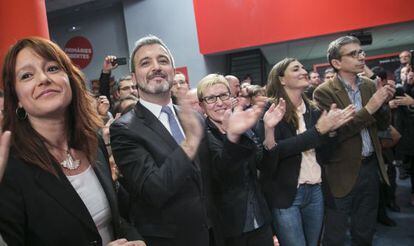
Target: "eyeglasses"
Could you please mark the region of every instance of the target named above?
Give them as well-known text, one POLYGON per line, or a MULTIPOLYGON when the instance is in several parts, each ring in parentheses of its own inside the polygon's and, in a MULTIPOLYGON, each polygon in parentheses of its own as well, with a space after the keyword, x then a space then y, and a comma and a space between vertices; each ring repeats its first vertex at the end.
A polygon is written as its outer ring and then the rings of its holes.
POLYGON ((226 93, 225 93, 215 96, 215 95, 203 97, 202 100, 203 100, 208 104, 212 104, 217 102, 217 98, 220 98, 221 101, 225 101, 230 99, 230 93, 228 92, 226 93))
POLYGON ((120 89, 120 90, 125 91, 133 90, 137 90, 137 86, 126 86, 121 88, 120 89))
POLYGON ((366 55, 365 51, 361 49, 362 50, 355 50, 350 52, 346 54, 341 55, 344 56, 349 56, 353 58, 359 58, 357 57, 361 56, 365 57, 366 55))

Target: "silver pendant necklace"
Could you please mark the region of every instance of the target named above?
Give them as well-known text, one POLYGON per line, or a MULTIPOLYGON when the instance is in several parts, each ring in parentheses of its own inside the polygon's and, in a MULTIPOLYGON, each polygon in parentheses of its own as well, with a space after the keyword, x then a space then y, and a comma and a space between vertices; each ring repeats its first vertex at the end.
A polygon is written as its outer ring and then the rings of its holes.
POLYGON ((67 169, 72 170, 76 170, 80 165, 80 160, 74 159, 70 153, 68 149, 66 152, 67 154, 66 159, 61 162, 60 163, 61 166, 67 169))

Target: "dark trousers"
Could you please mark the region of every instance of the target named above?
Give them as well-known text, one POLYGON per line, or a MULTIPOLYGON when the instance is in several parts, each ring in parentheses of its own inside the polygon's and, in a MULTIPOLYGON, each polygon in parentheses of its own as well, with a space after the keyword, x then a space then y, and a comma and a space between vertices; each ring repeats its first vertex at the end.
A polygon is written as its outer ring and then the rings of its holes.
POLYGON ((325 228, 323 238, 323 245, 331 246, 344 245, 346 240, 346 232, 348 228, 348 219, 351 218, 351 237, 352 245, 371 245, 375 229, 377 215, 379 191, 379 172, 377 160, 375 154, 370 158, 363 160, 356 183, 350 193, 344 197, 338 198, 333 198, 333 206, 326 209, 325 224, 325 228))
POLYGON ((407 168, 409 172, 411 180, 411 193, 413 193, 414 195, 414 156, 410 155, 405 155, 404 158, 404 163, 408 164, 407 165, 407 168))
POLYGON ((390 183, 390 186, 386 185, 387 184, 382 184, 383 186, 386 203, 388 204, 391 202, 395 202, 395 193, 397 185, 396 182, 396 167, 393 163, 395 159, 395 157, 392 149, 383 149, 382 152, 384 161, 387 166, 387 172, 390 183))
POLYGON ((387 184, 381 183, 379 186, 379 195, 378 214, 378 219, 387 217, 387 212, 386 208, 389 203, 390 205, 389 193, 391 188, 387 184))
POLYGON ((382 181, 380 185, 379 198, 378 217, 385 217, 386 215, 386 207, 391 204, 395 204, 396 180, 396 166, 393 164, 394 156, 391 149, 384 149, 382 150, 383 154, 383 157, 384 161, 387 166, 387 174, 390 182, 390 186, 383 182, 382 181))
POLYGON ((273 236, 272 231, 270 225, 265 225, 253 231, 244 233, 240 236, 228 238, 226 240, 226 246, 273 246, 273 236))
POLYGON ((187 236, 182 234, 172 238, 165 238, 148 236, 144 236, 144 240, 147 246, 202 246, 216 246, 210 242, 210 236, 208 231, 207 230, 195 235, 194 236, 194 232, 192 233, 188 233, 187 236))

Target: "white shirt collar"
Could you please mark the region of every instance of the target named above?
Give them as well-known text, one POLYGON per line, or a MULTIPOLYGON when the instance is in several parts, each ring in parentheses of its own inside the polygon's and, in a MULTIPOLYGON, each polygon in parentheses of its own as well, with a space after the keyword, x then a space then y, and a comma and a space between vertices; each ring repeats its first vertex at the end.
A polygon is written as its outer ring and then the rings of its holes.
MULTIPOLYGON (((161 112, 162 106, 157 104, 146 101, 144 99, 140 98, 140 103, 152 113, 157 118, 159 118, 161 114, 161 112)), ((177 116, 176 115, 171 99, 168 104, 166 106, 170 107, 175 116, 177 116)))

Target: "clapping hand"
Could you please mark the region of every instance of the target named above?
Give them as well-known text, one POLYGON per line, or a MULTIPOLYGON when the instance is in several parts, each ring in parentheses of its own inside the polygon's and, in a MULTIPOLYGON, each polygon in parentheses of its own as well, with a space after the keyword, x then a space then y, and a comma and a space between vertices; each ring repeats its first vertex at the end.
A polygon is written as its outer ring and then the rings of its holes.
POLYGON ((9 131, 1 132, 0 130, 0 182, 2 178, 4 173, 4 172, 8 159, 10 144, 11 132, 9 131))
POLYGON ((204 130, 199 118, 196 113, 192 110, 191 103, 191 98, 180 90, 185 90, 185 88, 182 87, 178 88, 178 93, 182 93, 183 96, 177 98, 181 109, 178 114, 179 116, 181 125, 184 131, 186 136, 185 140, 181 144, 181 146, 189 158, 192 159, 194 158, 202 138, 203 138, 204 130))
POLYGON ((396 86, 391 83, 388 84, 378 89, 373 95, 368 102, 365 107, 366 109, 371 115, 375 113, 384 103, 384 102, 388 102, 394 95, 396 90, 395 91, 395 87, 396 86))
POLYGON ((347 108, 342 109, 338 109, 336 104, 331 104, 331 109, 328 113, 328 117, 332 119, 333 124, 330 130, 330 131, 334 131, 335 130, 352 120, 355 115, 356 111, 356 110, 355 106, 351 104, 346 107, 347 108))
POLYGON ((273 128, 282 120, 284 115, 286 111, 286 103, 284 99, 282 98, 280 98, 277 106, 273 103, 270 107, 266 112, 263 118, 265 128, 269 129, 273 128))
POLYGON ((284 99, 280 98, 277 106, 273 103, 270 107, 266 112, 263 118, 264 123, 265 137, 263 144, 267 149, 271 149, 276 145, 276 141, 274 135, 274 129, 277 124, 282 120, 286 111, 286 103, 284 99))
POLYGON ((403 106, 410 106, 414 105, 414 99, 409 95, 405 93, 404 96, 397 96, 396 99, 392 100, 393 102, 394 100, 395 105, 398 106, 402 105, 403 106))
POLYGON ((231 142, 236 143, 239 141, 241 135, 245 132, 253 127, 259 119, 262 113, 263 109, 263 105, 254 105, 250 108, 245 110, 240 106, 236 106, 232 113, 230 108, 225 113, 222 122, 224 131, 226 131, 227 137, 231 142))
POLYGON ((273 234, 273 245, 276 246, 280 246, 278 239, 275 234, 274 236, 273 234))
POLYGON ((329 113, 325 111, 323 112, 317 122, 316 127, 319 130, 320 134, 324 134, 330 131, 333 131, 337 129, 351 120, 352 120, 355 114, 355 106, 351 104, 352 105, 348 105, 345 109, 338 109, 336 104, 332 104, 329 113))

